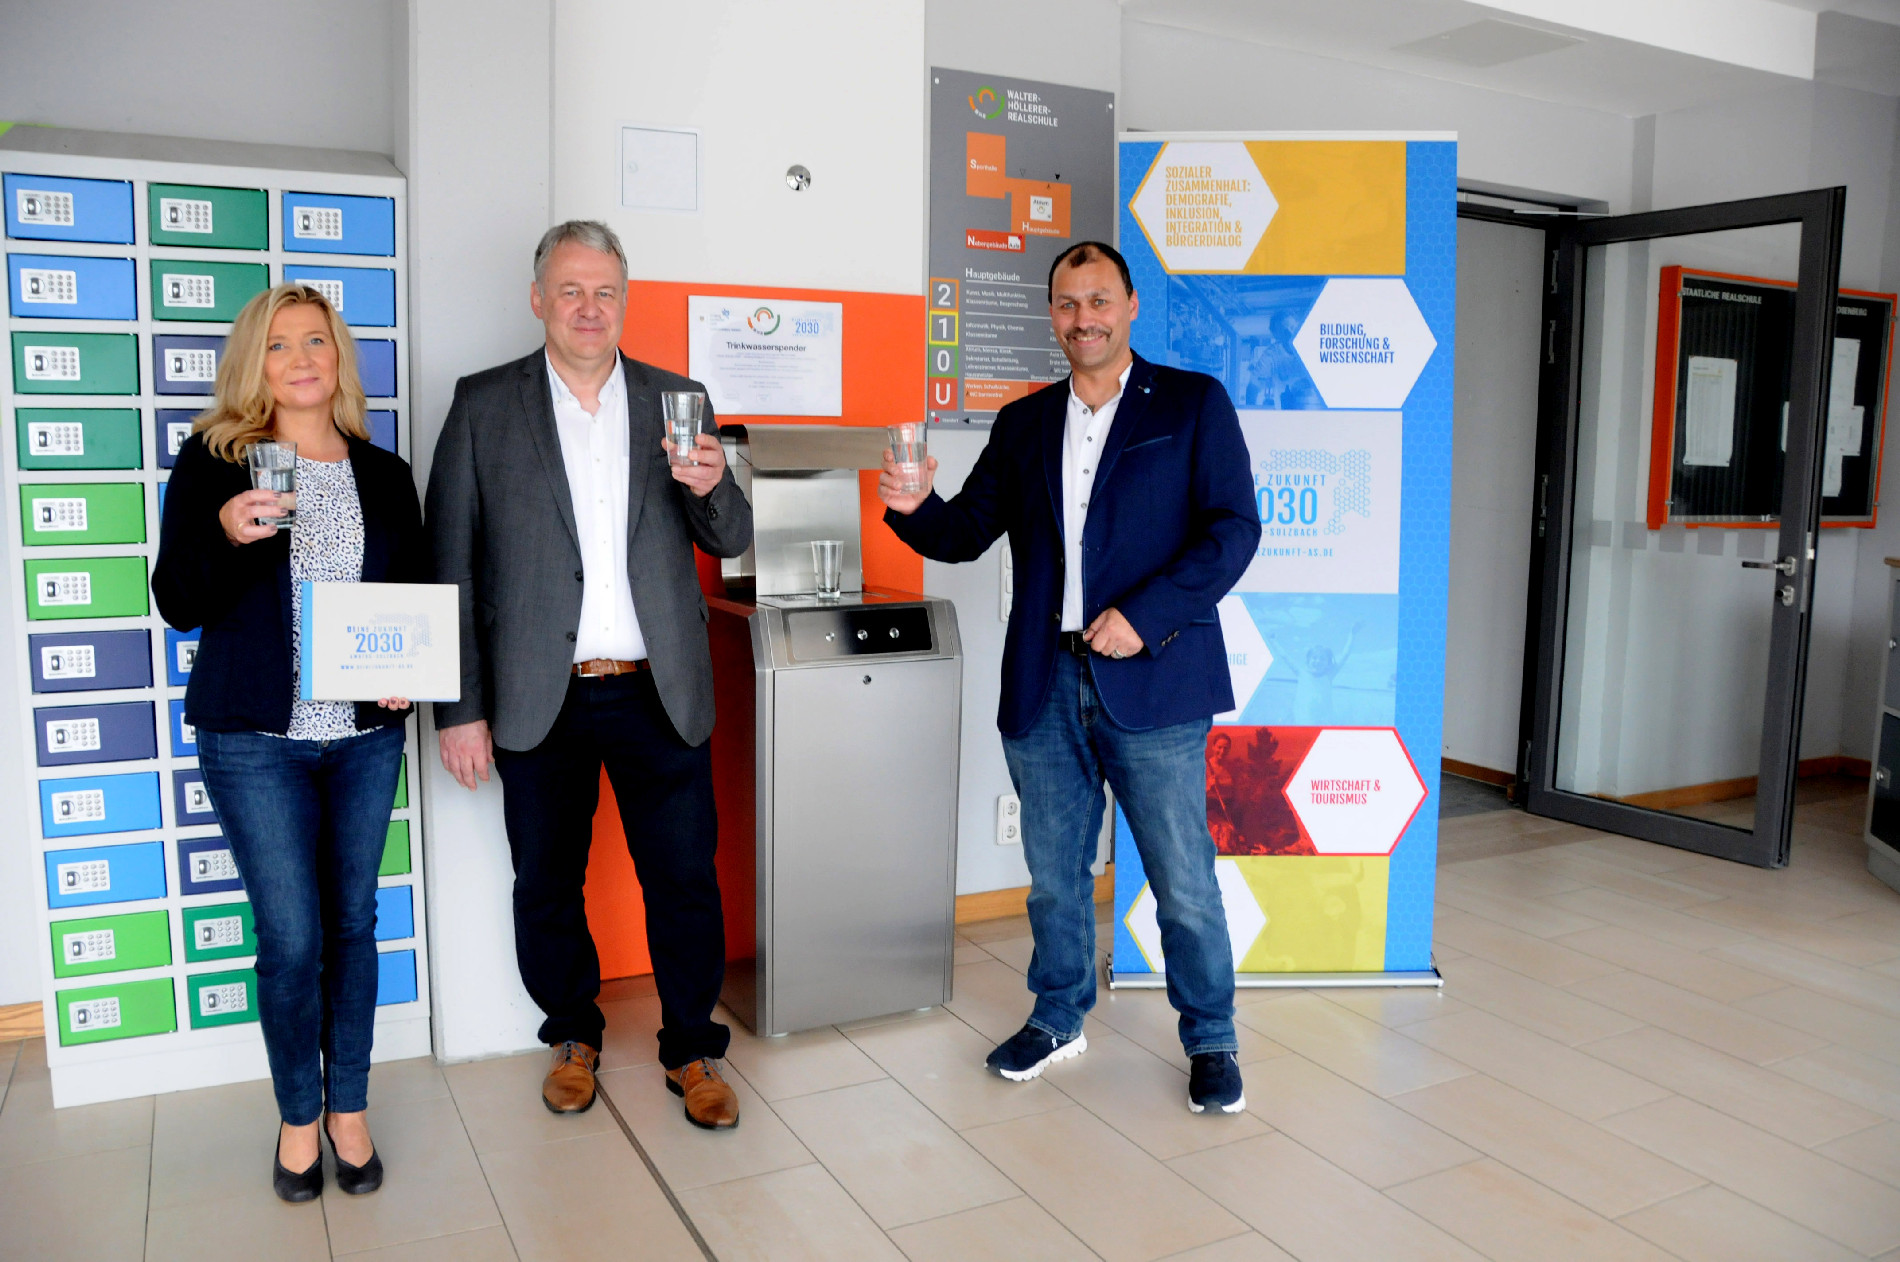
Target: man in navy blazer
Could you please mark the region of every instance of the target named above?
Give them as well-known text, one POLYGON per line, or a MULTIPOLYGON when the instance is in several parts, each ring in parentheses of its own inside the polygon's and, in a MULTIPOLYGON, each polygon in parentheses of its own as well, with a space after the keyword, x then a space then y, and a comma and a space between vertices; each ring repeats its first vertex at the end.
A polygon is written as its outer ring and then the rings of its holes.
POLYGON ((976 559, 1007 532, 1014 560, 1014 600, 1006 635, 998 725, 1023 812, 1023 846, 1032 881, 1028 909, 1035 946, 1027 981, 1036 1001, 1025 1028, 991 1052, 989 1067, 1012 1081, 1033 1079, 1049 1064, 1084 1052, 1083 1018, 1096 999, 1092 862, 1109 786, 1126 815, 1157 901, 1168 991, 1191 1064, 1189 1108, 1234 1113, 1245 1107, 1233 1023, 1233 961, 1206 817, 1205 745, 1213 714, 1234 708, 1226 652, 1215 608, 1251 561, 1261 535, 1246 447, 1232 403, 1214 378, 1150 363, 1133 354, 1127 339, 1139 306, 1124 259, 1109 245, 1085 241, 1064 252, 1050 269, 1049 296, 1053 329, 1072 368, 1071 377, 1004 407, 963 490, 947 502, 930 490, 904 493, 888 451, 879 487, 889 525, 916 552, 944 563, 976 559))

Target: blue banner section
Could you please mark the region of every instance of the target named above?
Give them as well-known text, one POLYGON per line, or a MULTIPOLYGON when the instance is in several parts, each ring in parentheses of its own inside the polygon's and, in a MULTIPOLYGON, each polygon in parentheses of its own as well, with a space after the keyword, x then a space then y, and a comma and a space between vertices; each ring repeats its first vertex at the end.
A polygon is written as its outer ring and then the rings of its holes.
MULTIPOLYGON (((1145 358, 1218 378, 1235 404, 1247 440, 1263 534, 1254 562, 1220 608, 1237 709, 1218 717, 1209 741, 1209 820, 1238 971, 1409 972, 1430 970, 1448 571, 1456 280, 1456 143, 1450 140, 1145 137, 1120 144, 1121 243, 1140 302, 1131 342, 1145 358)), ((1124 817, 1117 813, 1115 972, 1161 970, 1155 901, 1124 817)))

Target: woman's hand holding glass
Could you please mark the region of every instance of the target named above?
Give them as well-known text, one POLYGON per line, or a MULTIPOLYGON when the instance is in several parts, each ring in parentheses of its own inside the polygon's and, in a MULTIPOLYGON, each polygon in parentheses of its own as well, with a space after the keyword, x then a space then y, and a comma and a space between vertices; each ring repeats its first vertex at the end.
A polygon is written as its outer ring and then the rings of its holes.
POLYGON ((229 499, 219 511, 219 521, 229 542, 235 545, 243 545, 273 536, 277 533, 277 526, 269 521, 259 522, 258 517, 271 515, 279 507, 280 495, 273 490, 247 490, 229 499))

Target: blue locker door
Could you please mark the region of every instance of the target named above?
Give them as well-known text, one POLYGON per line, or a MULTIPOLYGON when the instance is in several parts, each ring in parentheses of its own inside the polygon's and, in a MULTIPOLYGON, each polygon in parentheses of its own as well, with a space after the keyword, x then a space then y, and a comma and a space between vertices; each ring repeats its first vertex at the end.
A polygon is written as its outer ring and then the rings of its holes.
POLYGON ((36 708, 35 727, 39 766, 52 766, 151 759, 157 757, 154 706, 150 701, 111 704, 36 708))
POLYGON ((322 292, 348 325, 356 327, 393 327, 396 323, 395 272, 389 269, 328 267, 286 262, 283 267, 283 281, 305 284, 322 292))
POLYGON ((220 836, 179 840, 177 844, 180 892, 186 895, 232 892, 242 890, 243 886, 228 840, 220 836))
POLYGON ((397 393, 397 355, 395 342, 390 340, 359 339, 357 344, 359 355, 359 369, 365 394, 372 398, 393 398, 397 393))
POLYGON ((282 198, 282 226, 280 248, 288 253, 356 254, 390 257, 395 253, 395 222, 393 198, 286 192, 282 198))
POLYGON ((137 316, 136 272, 132 259, 22 254, 9 254, 7 260, 10 313, 17 318, 106 320, 135 320, 137 316))
POLYGON ((177 827, 209 825, 218 823, 208 792, 204 786, 202 773, 195 769, 173 771, 172 776, 175 818, 177 827))
POLYGON ((194 727, 185 720, 183 699, 174 699, 169 702, 170 720, 170 735, 172 755, 176 758, 196 757, 198 753, 194 727))
POLYGON ((48 907, 54 910, 105 903, 131 901, 165 897, 166 885, 162 842, 155 841, 125 845, 88 847, 48 851, 43 855, 48 907))
POLYGON ((28 636, 33 692, 48 693, 151 687, 152 681, 151 646, 148 630, 133 630, 47 633, 28 636))
POLYGON ((39 788, 43 835, 49 839, 73 836, 156 829, 162 826, 162 813, 159 800, 159 777, 155 771, 40 781, 39 788))
POLYGON ((381 886, 376 893, 377 912, 374 933, 376 941, 394 941, 414 937, 414 924, 412 890, 409 885, 381 886))
POLYGON ((225 338, 221 336, 161 334, 152 336, 154 389, 157 394, 211 396, 225 338))
POLYGON ((370 439, 373 445, 393 453, 397 452, 396 412, 392 410, 369 410, 366 414, 366 419, 370 429, 370 439))
POLYGON ((379 954, 378 1006, 416 1001, 418 997, 415 951, 411 950, 386 951, 379 954))
POLYGON ((168 628, 165 632, 166 666, 167 682, 170 686, 181 687, 186 685, 194 662, 199 640, 199 631, 181 632, 168 628))
POLYGON ((191 432, 192 427, 201 410, 197 408, 155 408, 157 451, 157 463, 160 468, 175 468, 177 452, 191 432))
POLYGON ((9 172, 4 175, 6 237, 15 239, 69 241, 129 245, 135 242, 132 183, 128 181, 71 178, 9 172))

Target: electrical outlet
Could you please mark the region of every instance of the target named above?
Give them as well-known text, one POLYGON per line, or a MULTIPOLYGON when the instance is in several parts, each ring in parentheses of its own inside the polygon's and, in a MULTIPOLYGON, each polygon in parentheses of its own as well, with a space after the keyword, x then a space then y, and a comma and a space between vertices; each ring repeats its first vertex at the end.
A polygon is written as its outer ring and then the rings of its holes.
POLYGON ((996 845, 1021 845, 1021 813, 1020 800, 1016 794, 1004 794, 997 799, 996 827, 996 845))

